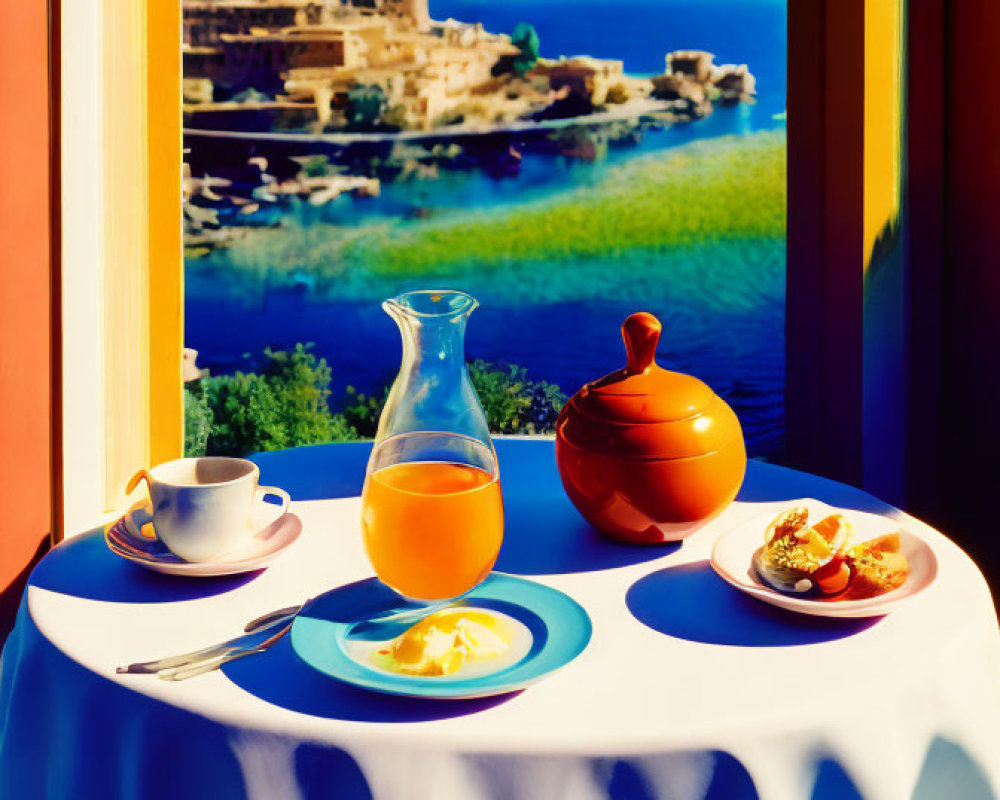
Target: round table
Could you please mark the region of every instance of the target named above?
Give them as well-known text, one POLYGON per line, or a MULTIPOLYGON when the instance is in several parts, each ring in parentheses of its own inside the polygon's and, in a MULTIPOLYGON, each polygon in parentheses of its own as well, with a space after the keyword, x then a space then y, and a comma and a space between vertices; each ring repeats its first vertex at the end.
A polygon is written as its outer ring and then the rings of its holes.
POLYGON ((520 694, 470 701, 428 701, 373 694, 323 677, 297 659, 286 638, 268 651, 183 683, 115 673, 115 666, 190 650, 232 637, 251 618, 370 575, 359 532, 359 492, 370 445, 359 443, 304 448, 259 456, 263 482, 288 488, 305 527, 299 540, 264 572, 226 578, 184 579, 152 574, 109 553, 98 530, 72 537, 53 550, 34 571, 3 658, 0 692, 0 796, 14 798, 374 798, 378 800, 624 798, 799 800, 803 798, 992 798, 1000 784, 1000 634, 987 586, 974 564, 949 539, 856 489, 772 465, 752 462, 737 502, 682 544, 635 548, 603 540, 583 522, 561 492, 550 441, 499 439, 497 445, 508 521, 497 569, 537 580, 574 596, 590 614, 594 628, 591 644, 576 661, 520 694), (843 621, 799 617, 745 597, 715 576, 707 561, 712 542, 722 529, 805 496, 859 510, 898 516, 934 547, 940 562, 937 582, 905 606, 881 620, 843 621))

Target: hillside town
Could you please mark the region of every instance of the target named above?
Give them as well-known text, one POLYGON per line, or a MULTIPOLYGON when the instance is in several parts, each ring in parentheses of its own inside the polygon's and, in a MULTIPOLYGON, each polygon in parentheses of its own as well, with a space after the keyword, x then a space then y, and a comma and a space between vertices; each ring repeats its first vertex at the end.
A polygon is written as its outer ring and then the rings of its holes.
POLYGON ((644 113, 671 115, 678 120, 708 115, 714 102, 733 103, 753 97, 755 80, 745 65, 715 65, 711 53, 687 51, 666 54, 664 73, 649 78, 626 75, 622 61, 581 56, 541 57, 538 36, 529 24, 509 33, 486 32, 481 24, 431 19, 426 0, 183 0, 185 127, 206 130, 283 131, 432 131, 442 127, 481 128, 530 121, 577 118, 608 111, 621 118, 644 113))
POLYGON ((427 0, 182 0, 185 146, 184 214, 189 255, 205 254, 242 236, 248 227, 280 225, 283 213, 299 203, 320 208, 343 195, 376 198, 388 181, 436 178, 442 170, 481 170, 498 179, 519 174, 525 153, 548 153, 585 161, 598 161, 611 145, 637 141, 647 127, 665 127, 709 116, 715 105, 752 101, 756 81, 745 65, 716 65, 712 53, 693 50, 666 52, 663 74, 636 77, 625 72, 623 61, 580 55, 545 58, 536 29, 524 22, 508 33, 486 31, 483 24, 431 19, 427 0))

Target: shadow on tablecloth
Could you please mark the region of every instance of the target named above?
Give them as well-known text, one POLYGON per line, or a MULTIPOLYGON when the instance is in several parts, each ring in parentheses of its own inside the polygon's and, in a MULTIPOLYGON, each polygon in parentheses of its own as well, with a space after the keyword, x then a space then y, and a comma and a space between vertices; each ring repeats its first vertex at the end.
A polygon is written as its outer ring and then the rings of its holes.
POLYGON ((398 723, 428 721, 462 716, 490 709, 515 697, 519 692, 489 698, 440 701, 393 696, 361 689, 324 676, 301 661, 295 654, 287 635, 263 655, 231 662, 223 667, 223 671, 234 684, 264 701, 289 710, 324 718, 352 721, 398 723))
POLYGON ((95 529, 62 542, 41 561, 28 580, 30 585, 85 599, 129 603, 154 603, 189 600, 212 596, 228 592, 245 585, 262 573, 263 569, 237 575, 208 578, 192 578, 164 575, 147 570, 112 553, 105 544, 102 529, 95 529))
POLYGON ((659 800, 664 797, 698 798, 698 800, 758 800, 759 796, 752 779, 744 766, 730 754, 722 751, 712 750, 696 753, 667 754, 627 760, 598 759, 592 764, 598 784, 606 786, 608 800, 659 800))
POLYGON ((810 795, 810 800, 864 800, 862 795, 841 765, 834 760, 827 758, 819 762, 812 791, 810 795))
POLYGON ((504 538, 495 569, 501 572, 524 576, 598 571, 647 562, 664 557, 676 551, 681 545, 677 542, 654 545, 634 545, 613 541, 603 536, 588 524, 572 506, 559 487, 559 494, 541 491, 536 494, 521 494, 505 499, 505 523, 504 538))
MULTIPOLYGON (((222 668, 225 675, 242 689, 271 704, 301 713, 333 719, 373 722, 417 722, 462 716, 491 708, 516 696, 519 692, 479 699, 438 701, 396 696, 369 691, 336 680, 322 674, 303 662, 291 648, 290 636, 286 636, 264 654, 231 662, 222 668)), ((341 586, 314 599, 299 615, 346 623, 357 623, 420 606, 400 596, 373 577, 341 586)))
MULTIPOLYGON (((956 743, 941 736, 935 736, 931 741, 927 751, 910 800, 942 800, 946 798, 958 800, 997 800, 997 796, 990 787, 988 778, 966 750, 956 743)), ((842 766, 832 759, 827 758, 819 763, 810 800, 864 800, 863 796, 842 766)))
POLYGON ((504 493, 505 517, 504 539, 496 566, 497 571, 524 576, 599 571, 652 561, 669 555, 680 547, 679 543, 637 546, 614 541, 604 537, 586 522, 567 497, 556 467, 552 441, 498 440, 496 444, 504 493))
POLYGON ((306 446, 283 450, 255 454, 250 457, 261 469, 261 484, 278 486, 285 489, 296 501, 356 497, 360 496, 364 481, 367 464, 372 448, 372 442, 347 442, 333 444, 306 446))
MULTIPOLYGON (((505 523, 504 540, 496 566, 496 570, 517 575, 561 574, 609 569, 655 560, 675 551, 679 545, 634 546, 607 540, 585 522, 565 495, 554 461, 553 443, 548 440, 500 440, 495 442, 505 500, 505 523)), ((356 442, 314 446, 254 455, 252 459, 261 467, 261 482, 283 487, 297 500, 355 497, 361 494, 371 442, 356 442)))
POLYGON ((961 800, 997 800, 998 795, 991 789, 989 780, 982 769, 962 746, 941 736, 935 736, 928 748, 911 800, 938 800, 942 798, 961 798, 961 800))
MULTIPOLYGON (((496 569, 516 575, 562 574, 615 568, 654 560, 672 553, 679 545, 633 546, 606 540, 583 520, 565 495, 555 463, 553 441, 544 439, 500 439, 495 440, 505 501, 505 538, 496 569)), ((371 451, 371 442, 354 442, 298 448, 252 456, 261 468, 261 482, 284 487, 297 500, 356 497, 361 493, 367 461, 371 451)), ((737 499, 746 502, 767 502, 813 497, 833 505, 875 513, 891 513, 893 508, 859 489, 801 472, 752 460, 737 499)))
POLYGON ((757 647, 805 645, 835 640, 860 633, 875 625, 881 618, 857 620, 804 617, 769 605, 744 595, 717 576, 706 559, 659 570, 636 581, 626 593, 626 603, 633 616, 645 625, 663 634, 700 643, 757 647))

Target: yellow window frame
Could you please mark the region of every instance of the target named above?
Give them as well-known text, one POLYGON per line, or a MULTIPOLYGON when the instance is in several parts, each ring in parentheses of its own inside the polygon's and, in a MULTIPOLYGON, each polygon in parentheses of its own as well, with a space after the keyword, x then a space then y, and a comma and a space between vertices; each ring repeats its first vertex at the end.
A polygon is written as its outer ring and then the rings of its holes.
POLYGON ((63 0, 49 9, 60 17, 61 90, 62 214, 62 297, 63 353, 61 369, 63 408, 61 426, 63 504, 58 535, 77 533, 125 504, 124 485, 134 470, 183 455, 183 234, 181 212, 182 119, 181 114, 181 4, 176 0, 63 0))
POLYGON ((110 508, 123 503, 125 482, 136 470, 183 455, 183 237, 181 213, 182 120, 181 113, 181 4, 174 0, 105 0, 107 56, 111 69, 106 70, 107 118, 105 148, 107 170, 105 230, 106 244, 106 347, 105 394, 107 401, 106 499, 110 508))

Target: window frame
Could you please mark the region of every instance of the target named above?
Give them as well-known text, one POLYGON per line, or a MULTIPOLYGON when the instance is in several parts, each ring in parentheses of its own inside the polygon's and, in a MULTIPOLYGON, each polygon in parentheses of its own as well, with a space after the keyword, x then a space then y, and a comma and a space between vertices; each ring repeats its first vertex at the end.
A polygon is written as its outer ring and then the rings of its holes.
MULTIPOLYGON (((174 0, 62 0, 62 149, 63 325, 61 457, 64 464, 62 526, 71 531, 123 504, 122 486, 133 468, 178 457, 183 451, 183 236, 181 216, 181 4, 174 0), (88 150, 100 148, 100 157, 87 160, 88 150), (116 146, 131 139, 138 139, 138 147, 116 146), (123 361, 133 366, 130 372, 117 369, 123 361)), ((901 137, 886 146, 878 126, 880 103, 896 103, 902 92, 903 47, 883 48, 873 38, 889 24, 901 31, 903 0, 788 0, 788 186, 786 420, 789 464, 861 486, 863 457, 880 443, 866 440, 863 372, 865 273, 872 254, 864 251, 871 232, 901 210, 897 201, 886 209, 874 200, 887 173, 901 186, 901 172, 887 172, 886 157, 900 158, 901 137)))
POLYGON ((58 452, 61 462, 61 505, 57 512, 57 538, 89 529, 125 504, 124 483, 136 469, 183 455, 182 351, 183 347, 183 253, 181 209, 181 5, 175 0, 64 0, 49 7, 62 32, 53 44, 60 54, 60 102, 63 117, 58 133, 62 167, 60 232, 63 246, 59 277, 62 282, 60 392, 62 403, 58 452))
POLYGON ((905 504, 911 479, 907 465, 912 436, 909 425, 910 297, 906 287, 874 280, 884 269, 886 247, 901 259, 899 270, 907 268, 906 177, 907 17, 905 0, 789 0, 788 123, 788 208, 786 302, 786 426, 787 458, 789 465, 865 488, 898 505, 905 504))

